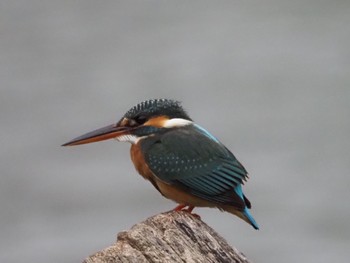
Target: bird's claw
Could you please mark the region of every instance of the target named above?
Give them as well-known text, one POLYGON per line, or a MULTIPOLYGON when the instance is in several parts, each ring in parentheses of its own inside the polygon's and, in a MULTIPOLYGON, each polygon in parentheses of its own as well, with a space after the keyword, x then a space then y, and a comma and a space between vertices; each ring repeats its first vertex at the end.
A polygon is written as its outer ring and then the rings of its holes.
POLYGON ((172 210, 177 211, 182 211, 186 212, 199 219, 201 219, 201 218, 198 214, 192 213, 192 212, 194 208, 194 206, 190 206, 182 204, 180 204, 172 210), (186 208, 187 207, 189 208, 186 208))

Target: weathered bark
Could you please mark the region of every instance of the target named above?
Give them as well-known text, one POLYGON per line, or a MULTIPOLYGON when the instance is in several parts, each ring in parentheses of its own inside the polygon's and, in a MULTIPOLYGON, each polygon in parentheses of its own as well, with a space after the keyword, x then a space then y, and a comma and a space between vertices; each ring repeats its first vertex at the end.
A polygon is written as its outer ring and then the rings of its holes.
POLYGON ((230 247, 225 240, 206 224, 196 217, 185 212, 166 212, 149 218, 146 220, 133 226, 129 231, 119 232, 116 244, 102 250, 87 258, 83 263, 98 263, 131 262, 139 263, 146 262, 191 262, 205 263, 222 262, 249 263, 246 257, 235 248, 230 247))

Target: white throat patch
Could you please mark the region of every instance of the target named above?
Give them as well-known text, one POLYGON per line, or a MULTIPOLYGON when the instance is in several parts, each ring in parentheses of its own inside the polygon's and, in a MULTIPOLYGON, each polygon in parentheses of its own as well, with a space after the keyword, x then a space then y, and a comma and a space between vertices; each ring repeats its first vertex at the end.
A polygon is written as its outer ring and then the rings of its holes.
POLYGON ((192 124, 194 122, 185 119, 179 118, 175 118, 167 120, 163 123, 163 127, 166 128, 180 127, 192 124))
POLYGON ((115 139, 120 142, 129 142, 133 144, 136 144, 140 138, 136 137, 138 136, 132 135, 122 135, 115 138, 115 139))

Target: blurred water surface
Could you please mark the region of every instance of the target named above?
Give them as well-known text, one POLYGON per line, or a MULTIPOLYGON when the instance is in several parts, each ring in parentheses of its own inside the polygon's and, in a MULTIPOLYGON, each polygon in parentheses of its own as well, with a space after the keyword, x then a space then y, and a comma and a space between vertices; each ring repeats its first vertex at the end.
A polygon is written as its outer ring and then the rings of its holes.
POLYGON ((347 262, 350 249, 349 207, 350 103, 350 1, 303 1, 36 1, 25 1, 2 1, 0 5, 0 116, 1 120, 0 231, 0 262, 79 262, 88 255, 114 242, 117 233, 152 215, 172 208, 175 204, 163 198, 136 173, 129 159, 129 145, 111 141, 78 147, 62 148, 61 144, 80 134, 117 121, 131 106, 144 99, 162 97, 179 99, 196 122, 208 129, 233 151, 250 173, 250 179, 244 190, 253 203, 252 212, 262 229, 255 232, 249 225, 230 215, 209 209, 197 209, 202 219, 255 262, 347 262))

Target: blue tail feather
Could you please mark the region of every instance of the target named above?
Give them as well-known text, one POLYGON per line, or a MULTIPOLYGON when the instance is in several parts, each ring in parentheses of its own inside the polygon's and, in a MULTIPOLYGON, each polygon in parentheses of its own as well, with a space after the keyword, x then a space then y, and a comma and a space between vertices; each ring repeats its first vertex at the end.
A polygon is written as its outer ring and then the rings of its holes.
MULTIPOLYGON (((259 229, 259 227, 255 220, 249 211, 247 207, 245 207, 244 211, 242 213, 248 220, 251 225, 257 230, 259 229)), ((239 185, 233 190, 241 197, 243 201, 244 200, 243 193, 241 185, 239 185)))
POLYGON ((243 214, 248 220, 253 227, 257 230, 259 229, 259 227, 252 215, 250 213, 247 207, 246 207, 243 212, 243 214))

